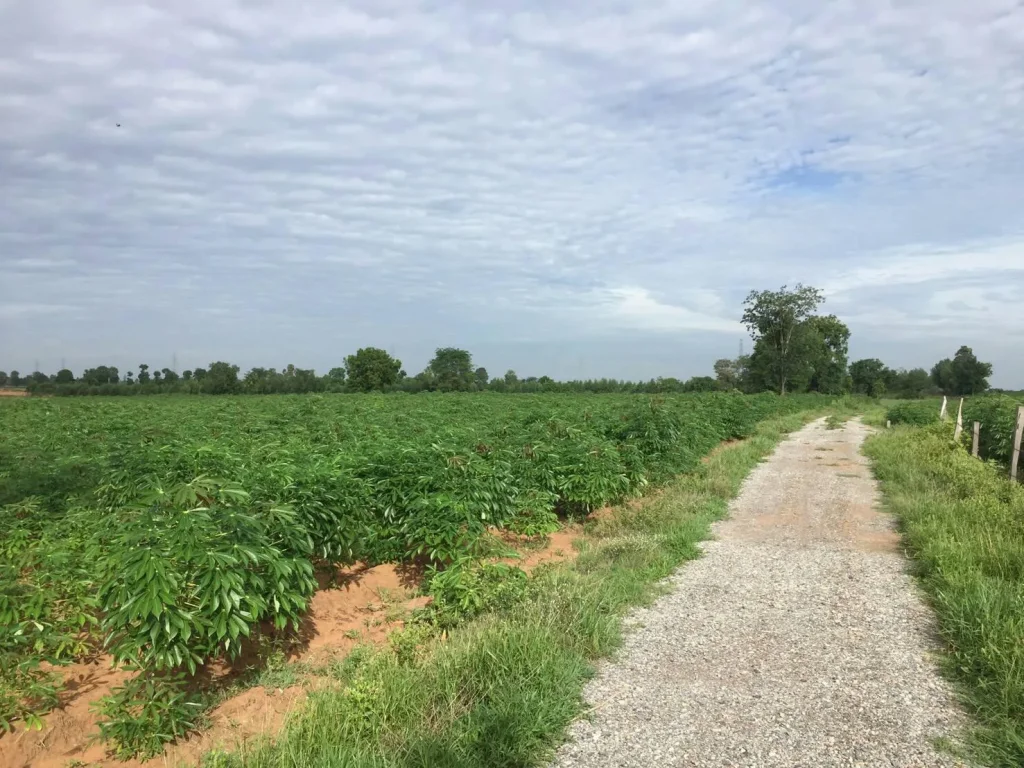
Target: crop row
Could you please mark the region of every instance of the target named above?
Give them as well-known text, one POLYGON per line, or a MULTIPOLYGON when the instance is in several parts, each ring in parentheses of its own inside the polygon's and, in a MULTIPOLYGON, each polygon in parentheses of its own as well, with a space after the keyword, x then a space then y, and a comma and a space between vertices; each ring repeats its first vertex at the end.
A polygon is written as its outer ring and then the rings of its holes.
POLYGON ((32 716, 53 702, 53 691, 38 670, 41 660, 59 663, 102 650, 143 674, 107 708, 106 735, 135 752, 131 731, 158 681, 166 708, 186 707, 183 678, 214 658, 237 656, 245 640, 270 627, 281 630, 300 622, 315 587, 314 566, 418 560, 440 567, 478 553, 490 529, 506 527, 528 535, 554 530, 559 514, 584 512, 642 492, 648 485, 693 468, 718 441, 746 436, 760 419, 821 403, 817 398, 708 394, 653 399, 641 396, 586 397, 554 395, 509 397, 486 395, 455 397, 332 397, 67 401, 37 400, 3 403, 5 431, 0 441, 0 679, 0 725, 32 716))

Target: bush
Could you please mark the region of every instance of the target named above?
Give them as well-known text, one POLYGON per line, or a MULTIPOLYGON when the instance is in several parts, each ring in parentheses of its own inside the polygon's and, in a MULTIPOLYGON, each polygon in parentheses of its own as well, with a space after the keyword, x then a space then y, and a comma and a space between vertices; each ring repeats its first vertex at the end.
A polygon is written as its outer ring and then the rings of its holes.
POLYGON ((980 456, 985 459, 993 459, 1005 465, 1009 464, 1012 454, 1012 446, 1018 406, 1024 403, 1019 397, 1004 395, 985 396, 966 398, 964 405, 964 418, 965 433, 971 434, 970 424, 975 421, 980 422, 979 447, 980 456))
POLYGON ((934 401, 923 401, 901 402, 889 407, 885 417, 894 424, 905 424, 915 426, 924 426, 939 422, 940 406, 934 401))

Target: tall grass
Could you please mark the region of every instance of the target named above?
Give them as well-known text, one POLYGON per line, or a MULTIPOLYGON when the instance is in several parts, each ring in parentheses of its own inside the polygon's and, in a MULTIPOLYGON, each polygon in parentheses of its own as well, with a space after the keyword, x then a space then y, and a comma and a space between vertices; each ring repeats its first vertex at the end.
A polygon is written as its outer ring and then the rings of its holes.
POLYGON ((698 542, 707 537, 710 524, 723 516, 746 475, 790 431, 800 427, 806 416, 795 414, 761 424, 751 438, 715 454, 692 473, 677 479, 657 498, 592 524, 589 536, 575 563, 541 570, 527 582, 519 601, 469 622, 445 637, 434 636, 411 648, 399 638, 391 650, 364 652, 340 670, 335 684, 314 692, 276 740, 246 745, 238 753, 207 756, 207 766, 363 768, 449 768, 534 766, 552 757, 567 724, 583 710, 581 692, 597 658, 610 654, 622 641, 622 617, 633 606, 651 601, 658 593, 657 582, 683 562, 699 555, 698 542))
POLYGON ((922 428, 897 428, 871 437, 864 447, 880 480, 887 505, 902 524, 905 541, 917 565, 917 573, 938 614, 940 630, 947 647, 944 663, 945 672, 955 681, 963 702, 979 723, 969 736, 977 759, 988 765, 1018 768, 1024 764, 1024 487, 1011 485, 999 469, 970 457, 961 447, 952 444, 949 425, 922 428))

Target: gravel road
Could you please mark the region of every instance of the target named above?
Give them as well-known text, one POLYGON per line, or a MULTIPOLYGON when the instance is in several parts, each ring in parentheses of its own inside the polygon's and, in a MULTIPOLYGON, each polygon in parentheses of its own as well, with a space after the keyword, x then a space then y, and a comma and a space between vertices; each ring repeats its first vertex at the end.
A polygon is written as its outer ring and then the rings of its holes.
POLYGON ((594 766, 754 766, 761 768, 848 766, 956 766, 965 764, 933 747, 935 737, 952 736, 964 721, 931 656, 936 646, 932 618, 908 574, 891 518, 877 510, 877 486, 859 449, 870 429, 855 420, 840 430, 827 430, 821 419, 793 434, 749 476, 726 521, 718 524, 702 558, 681 568, 670 580, 671 593, 629 618, 634 627, 617 659, 604 665, 585 693, 591 716, 574 724, 553 765, 563 768, 594 766))

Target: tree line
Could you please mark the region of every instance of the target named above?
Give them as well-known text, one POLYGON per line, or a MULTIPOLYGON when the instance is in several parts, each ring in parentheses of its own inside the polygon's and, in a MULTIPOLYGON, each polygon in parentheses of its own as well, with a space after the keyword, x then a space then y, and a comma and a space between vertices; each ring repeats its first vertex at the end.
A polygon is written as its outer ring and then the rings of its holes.
POLYGON ((661 394, 710 391, 776 392, 815 392, 834 395, 846 393, 913 398, 937 394, 958 395, 986 392, 993 366, 978 360, 970 348, 963 345, 952 358, 942 359, 931 369, 891 369, 876 358, 848 362, 849 328, 834 315, 817 314, 825 298, 819 289, 799 284, 791 289, 752 291, 744 301, 742 319, 754 342, 752 354, 716 360, 712 376, 699 376, 684 380, 666 377, 637 382, 605 378, 559 382, 548 376, 520 378, 513 369, 493 379, 485 368, 475 366, 469 351, 452 347, 439 348, 423 372, 409 376, 399 360, 380 348, 363 347, 323 375, 288 364, 284 369, 254 367, 242 375, 239 366, 218 360, 207 367, 178 372, 165 368, 157 370, 144 363, 135 371, 122 372, 112 365, 86 369, 78 378, 66 367, 52 376, 37 371, 23 379, 18 371, 0 372, 0 386, 27 387, 32 393, 62 395, 223 394, 272 394, 330 392, 572 392, 661 394))

